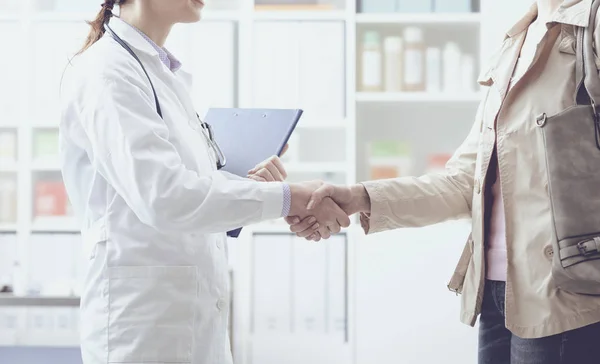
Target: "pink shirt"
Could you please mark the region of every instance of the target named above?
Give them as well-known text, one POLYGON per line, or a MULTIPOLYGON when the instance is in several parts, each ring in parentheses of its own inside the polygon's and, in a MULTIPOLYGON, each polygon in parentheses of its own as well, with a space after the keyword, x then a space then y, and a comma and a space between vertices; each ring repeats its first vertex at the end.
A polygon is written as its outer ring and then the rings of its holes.
POLYGON ((490 211, 487 223, 486 252, 486 278, 490 280, 501 281, 506 281, 507 259, 504 211, 504 206, 502 198, 500 179, 496 153, 494 153, 492 162, 495 166, 495 173, 490 172, 490 178, 489 183, 493 183, 488 190, 490 211))

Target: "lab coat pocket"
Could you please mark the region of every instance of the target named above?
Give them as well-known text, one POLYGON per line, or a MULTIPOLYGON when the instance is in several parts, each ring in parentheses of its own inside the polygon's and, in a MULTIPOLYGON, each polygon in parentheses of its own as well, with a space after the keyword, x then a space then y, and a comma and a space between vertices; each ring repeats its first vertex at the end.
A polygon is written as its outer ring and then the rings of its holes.
POLYGON ((192 346, 194 338, 194 320, 198 285, 197 268, 193 266, 144 266, 136 267, 108 267, 108 363, 190 363, 192 359, 192 346))

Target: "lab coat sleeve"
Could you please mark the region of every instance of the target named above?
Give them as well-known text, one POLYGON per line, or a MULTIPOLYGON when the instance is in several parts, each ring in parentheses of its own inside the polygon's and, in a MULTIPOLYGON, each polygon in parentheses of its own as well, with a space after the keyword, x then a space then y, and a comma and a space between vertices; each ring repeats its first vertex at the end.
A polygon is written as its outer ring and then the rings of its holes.
POLYGON ((482 113, 485 100, 480 104, 475 121, 469 134, 447 164, 444 172, 427 174, 420 177, 406 177, 365 182, 362 183, 366 189, 371 201, 371 214, 361 214, 361 224, 366 233, 374 233, 397 228, 414 227, 421 227, 453 219, 470 218, 480 137, 482 113))
POLYGON ((223 232, 257 222, 281 217, 283 202, 283 188, 281 183, 261 183, 246 179, 234 178, 223 172, 217 171, 201 176, 185 167, 178 152, 169 140, 169 131, 163 120, 155 110, 154 98, 148 88, 132 77, 125 79, 104 79, 89 86, 100 88, 85 97, 80 119, 89 141, 88 155, 93 165, 98 171, 124 200, 142 222, 162 231, 209 233, 223 232))

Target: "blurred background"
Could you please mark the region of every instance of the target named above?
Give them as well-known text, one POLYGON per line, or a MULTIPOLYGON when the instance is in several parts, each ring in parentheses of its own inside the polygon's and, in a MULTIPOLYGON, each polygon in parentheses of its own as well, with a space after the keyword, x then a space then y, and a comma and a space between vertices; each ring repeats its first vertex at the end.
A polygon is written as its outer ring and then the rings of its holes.
MULTIPOLYGON (((202 23, 175 27, 166 47, 195 75, 194 101, 201 114, 211 107, 298 107, 306 110, 284 159, 291 180, 321 179, 337 183, 420 174, 440 169, 466 136, 482 93, 475 79, 494 50, 500 46, 504 33, 526 10, 532 1, 512 0, 278 0, 209 0, 202 23)), ((229 257, 233 285, 230 334, 236 364, 369 364, 476 363, 476 331, 459 323, 459 298, 445 289, 469 232, 469 221, 451 222, 421 229, 406 229, 365 237, 357 224, 324 244, 309 244, 294 238, 280 221, 246 228, 240 238, 230 241, 229 257)), ((81 255, 79 229, 66 197, 57 160, 58 102, 60 77, 72 54, 80 48, 88 30, 84 20, 94 19, 100 0, 0 0, 0 292, 0 364, 80 364, 78 344, 78 297, 87 260, 81 255)))

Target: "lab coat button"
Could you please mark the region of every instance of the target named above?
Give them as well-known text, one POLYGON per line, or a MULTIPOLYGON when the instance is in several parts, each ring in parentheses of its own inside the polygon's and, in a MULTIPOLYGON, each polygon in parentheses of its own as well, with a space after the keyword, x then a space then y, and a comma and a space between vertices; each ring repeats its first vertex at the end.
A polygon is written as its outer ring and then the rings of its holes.
POLYGON ((221 311, 225 309, 226 305, 226 304, 225 300, 221 299, 219 299, 217 303, 217 308, 221 311))

